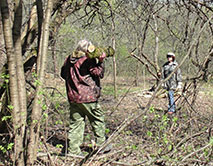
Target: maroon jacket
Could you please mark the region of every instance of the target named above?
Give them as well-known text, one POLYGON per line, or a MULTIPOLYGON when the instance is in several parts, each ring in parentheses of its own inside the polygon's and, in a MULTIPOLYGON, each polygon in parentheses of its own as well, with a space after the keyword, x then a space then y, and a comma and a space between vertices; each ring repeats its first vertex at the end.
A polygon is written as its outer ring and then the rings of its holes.
POLYGON ((66 82, 66 86, 67 94, 69 102, 74 103, 86 103, 93 102, 97 101, 100 96, 101 87, 100 86, 100 78, 103 78, 104 74, 104 63, 100 62, 99 62, 94 58, 95 59, 90 59, 85 56, 78 58, 72 58, 68 56, 65 61, 64 64, 61 69, 61 76, 66 82))

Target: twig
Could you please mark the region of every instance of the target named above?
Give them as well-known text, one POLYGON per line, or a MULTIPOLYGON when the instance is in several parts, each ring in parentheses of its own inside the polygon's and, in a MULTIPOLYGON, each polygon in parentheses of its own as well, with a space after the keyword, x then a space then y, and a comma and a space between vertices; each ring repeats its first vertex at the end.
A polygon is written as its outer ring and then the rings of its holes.
POLYGON ((145 66, 152 76, 154 76, 158 81, 159 79, 149 67, 147 63, 143 62, 143 60, 139 57, 136 55, 132 53, 131 52, 131 56, 135 58, 144 65, 145 65, 145 66))
POLYGON ((124 150, 119 150, 117 151, 104 154, 100 155, 102 156, 97 157, 97 159, 100 159, 112 156, 113 155, 117 154, 123 151, 124 150))
MULTIPOLYGON (((56 156, 64 157, 69 157, 79 159, 85 159, 85 157, 83 156, 76 155, 72 154, 68 154, 65 156, 63 154, 63 156, 56 153, 49 153, 47 150, 46 153, 41 153, 41 152, 37 154, 37 157, 46 157, 46 156, 48 157, 49 155, 56 156)), ((95 159, 96 161, 104 158, 109 157, 122 151, 123 150, 120 150, 112 153, 104 154, 100 156, 99 156, 95 159)), ((111 165, 115 165, 128 166, 132 166, 136 164, 125 163, 127 162, 121 162, 114 161, 110 162, 111 165)))
POLYGON ((188 140, 201 135, 205 133, 206 132, 199 132, 201 133, 197 133, 193 135, 186 137, 179 142, 175 147, 173 150, 173 151, 170 155, 170 157, 172 157, 178 147, 179 148, 184 142, 188 141, 188 140))
MULTIPOLYGON (((59 154, 55 153, 49 153, 50 154, 54 156, 67 157, 71 157, 75 158, 84 159, 84 156, 75 155, 73 154, 67 154, 66 156, 64 155, 59 154)), ((48 156, 48 153, 42 153, 44 152, 39 152, 37 155, 37 157, 44 157, 48 156)))
POLYGON ((126 92, 123 96, 119 101, 116 106, 115 106, 113 110, 109 115, 110 116, 111 116, 120 104, 127 95, 128 94, 130 90, 133 86, 136 81, 137 80, 134 80, 126 92))
POLYGON ((53 161, 50 153, 49 152, 48 147, 46 143, 45 138, 44 139, 43 135, 41 139, 45 147, 45 150, 47 154, 48 158, 50 161, 51 166, 55 166, 54 161, 53 161))
POLYGON ((6 53, 5 49, 1 49, 0 47, 0 51, 4 53, 5 55, 6 53))
POLYGON ((49 89, 56 90, 64 99, 68 99, 56 88, 52 87, 45 87, 45 89, 49 89))
POLYGON ((126 163, 122 162, 118 162, 114 161, 109 164, 113 165, 118 166, 116 165, 125 166, 133 166, 134 164, 127 163, 125 162, 126 163))
POLYGON ((210 146, 212 146, 210 142, 209 144, 208 144, 205 146, 189 154, 182 159, 182 163, 184 161, 191 156, 205 149, 210 146))
MULTIPOLYGON (((111 155, 112 157, 103 164, 102 163, 103 166, 106 165, 111 164, 117 161, 118 161, 119 158, 117 157, 119 156, 115 156, 111 155)), ((121 152, 125 150, 125 147, 120 150, 119 151, 121 152)), ((114 155, 116 154, 119 155, 118 151, 113 153, 115 154, 114 155)), ((111 154, 111 153, 110 152, 110 154, 111 154)))
POLYGON ((190 107, 192 110, 193 111, 197 113, 199 112, 196 111, 195 110, 191 104, 190 104, 188 100, 183 93, 182 97, 183 96, 186 101, 186 102, 190 107))

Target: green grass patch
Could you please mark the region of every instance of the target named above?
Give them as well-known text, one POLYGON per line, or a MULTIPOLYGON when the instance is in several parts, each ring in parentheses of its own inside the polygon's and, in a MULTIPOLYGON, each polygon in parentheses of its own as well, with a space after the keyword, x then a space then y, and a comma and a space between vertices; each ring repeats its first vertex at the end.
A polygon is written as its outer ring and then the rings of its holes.
MULTIPOLYGON (((117 95, 119 96, 123 95, 128 92, 129 93, 130 93, 141 90, 143 88, 139 87, 133 87, 129 89, 129 86, 121 86, 123 87, 118 86, 117 89, 117 95)), ((102 94, 105 95, 114 95, 114 86, 112 85, 104 85, 102 88, 102 94)))

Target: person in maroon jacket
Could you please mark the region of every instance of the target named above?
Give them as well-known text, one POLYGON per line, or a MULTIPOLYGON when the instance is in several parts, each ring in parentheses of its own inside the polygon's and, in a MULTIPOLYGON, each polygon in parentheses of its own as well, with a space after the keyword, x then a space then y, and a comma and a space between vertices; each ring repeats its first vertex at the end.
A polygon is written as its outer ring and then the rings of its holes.
POLYGON ((66 88, 69 104, 70 102, 70 129, 68 134, 69 144, 68 152, 76 155, 82 154, 80 146, 83 142, 83 138, 85 126, 85 118, 87 117, 92 127, 96 140, 96 145, 99 146, 105 142, 105 128, 104 113, 99 104, 98 101, 101 92, 100 79, 104 77, 104 59, 106 56, 105 52, 98 58, 91 59, 86 56, 88 47, 93 43, 86 40, 81 40, 78 44, 76 49, 73 54, 67 57, 61 69, 61 77, 65 80, 66 84, 66 88))

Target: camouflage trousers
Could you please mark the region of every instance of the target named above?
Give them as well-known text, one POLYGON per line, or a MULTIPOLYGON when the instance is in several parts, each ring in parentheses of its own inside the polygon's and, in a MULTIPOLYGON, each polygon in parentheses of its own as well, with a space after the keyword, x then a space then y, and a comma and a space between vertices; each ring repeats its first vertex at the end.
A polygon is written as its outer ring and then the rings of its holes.
POLYGON ((101 145, 105 140, 105 130, 104 113, 97 101, 93 103, 70 103, 70 128, 68 133, 69 145, 69 153, 75 154, 79 154, 81 153, 80 146, 83 142, 85 126, 85 118, 87 117, 92 127, 96 140, 95 140, 97 145, 101 145))

